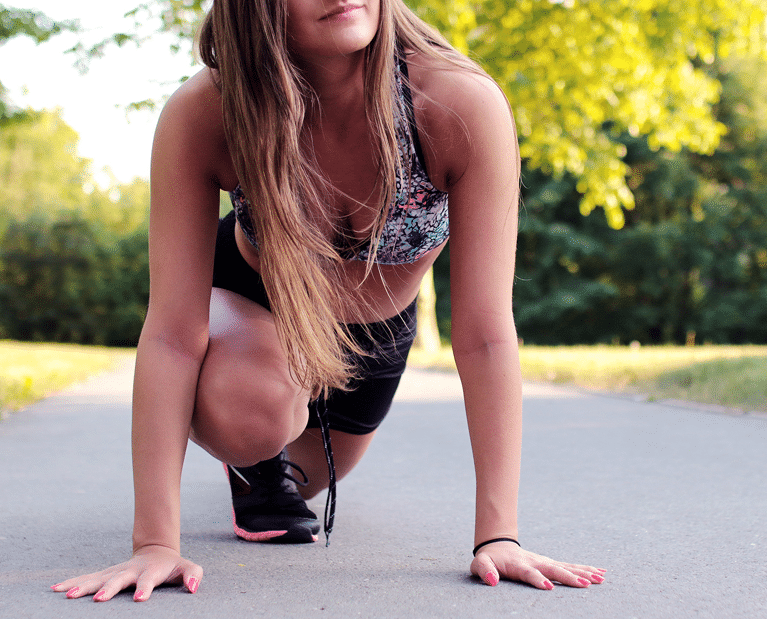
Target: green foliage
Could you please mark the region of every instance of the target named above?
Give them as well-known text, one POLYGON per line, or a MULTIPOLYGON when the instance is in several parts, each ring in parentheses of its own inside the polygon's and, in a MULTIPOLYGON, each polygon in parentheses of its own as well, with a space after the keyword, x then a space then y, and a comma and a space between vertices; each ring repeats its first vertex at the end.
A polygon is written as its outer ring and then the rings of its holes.
POLYGON ((52 20, 42 12, 29 10, 18 9, 0 4, 0 46, 6 41, 16 36, 25 36, 31 38, 37 43, 42 43, 51 37, 64 31, 76 30, 79 26, 76 21, 57 22, 52 20))
POLYGON ((0 341, 0 421, 4 412, 18 409, 69 385, 74 382, 83 380, 98 372, 112 368, 118 360, 129 360, 130 354, 114 349, 58 344, 25 343, 9 341, 0 341))
POLYGON ((652 393, 655 400, 661 397, 688 400, 725 406, 747 411, 767 409, 767 357, 763 355, 756 358, 728 358, 699 363, 664 373, 637 386, 638 389, 652 393))
POLYGON ((194 39, 198 28, 206 11, 212 3, 211 0, 156 0, 152 2, 146 2, 141 4, 127 14, 141 21, 149 19, 160 19, 160 31, 172 33, 181 40, 190 41, 194 39))
POLYGON ((720 84, 702 68, 719 56, 745 52, 764 53, 766 8, 763 0, 518 0, 414 0, 414 9, 444 32, 459 49, 470 51, 507 92, 520 131, 521 153, 531 167, 559 179, 568 174, 577 180, 581 211, 585 216, 597 206, 605 207, 610 225, 619 229, 623 224, 623 208, 631 209, 635 202, 625 179, 629 170, 623 159, 625 150, 621 135, 644 136, 653 150, 712 152, 726 129, 711 113, 719 97, 720 84))
MULTIPOLYGON (((767 66, 755 56, 741 56, 748 49, 765 49, 763 1, 681 0, 518 0, 418 0, 416 9, 445 32, 457 47, 478 57, 508 93, 520 129, 525 182, 514 305, 520 334, 528 342, 683 342, 694 336, 697 342, 767 342, 767 83, 763 79, 767 66)), ((105 191, 90 186, 88 162, 76 155, 77 135, 53 112, 27 112, 26 116, 4 121, 0 134, 0 333, 16 338, 132 344, 138 336, 147 300, 146 216, 149 190, 144 180, 105 191)), ((159 0, 145 3, 130 13, 139 24, 173 33, 185 46, 192 38, 204 4, 194 0, 159 0)), ((449 257, 445 251, 435 266, 440 325, 449 329, 449 257)), ((114 44, 140 41, 139 34, 115 34, 114 44)))
MULTIPOLYGON (((51 37, 64 31, 75 31, 80 27, 76 21, 56 22, 52 20, 43 13, 36 11, 18 9, 0 4, 0 46, 9 40, 17 36, 25 36, 31 38, 38 44, 46 41, 51 37)), ((10 105, 5 96, 6 91, 0 80, 0 128, 10 118, 19 115, 23 116, 23 112, 15 109, 10 105)))
MULTIPOLYGON (((137 45, 158 33, 168 33, 174 36, 168 48, 173 54, 191 50, 191 45, 200 23, 212 0, 156 0, 142 3, 126 13, 124 17, 133 18, 133 30, 129 32, 117 32, 91 46, 77 45, 71 50, 79 54, 81 66, 86 66, 90 59, 102 57, 111 46, 122 47, 130 43, 137 45)), ((133 108, 154 107, 157 102, 146 101, 132 103, 133 108)))
POLYGON ((78 212, 116 232, 127 233, 134 231, 145 222, 149 200, 149 189, 146 180, 136 179, 131 183, 114 187, 106 192, 95 187, 90 179, 90 161, 77 155, 78 134, 62 120, 59 111, 28 111, 10 120, 0 130, 0 232, 8 218, 22 221, 32 215, 55 219, 65 213, 78 212))
MULTIPOLYGON (((588 215, 597 205, 605 208, 610 226, 620 229, 624 222, 624 210, 633 208, 635 200, 625 178, 629 172, 622 136, 644 137, 654 152, 662 148, 676 153, 683 149, 710 155, 726 129, 712 114, 720 93, 720 83, 704 69, 720 56, 765 53, 767 8, 763 0, 517 0, 408 0, 416 12, 439 29, 460 50, 476 57, 508 94, 520 130, 521 151, 529 166, 557 179, 569 176, 576 179, 581 214, 588 215)), ((153 30, 175 35, 172 50, 188 49, 210 0, 157 0, 142 3, 128 13, 136 22, 135 32, 114 34, 112 43, 139 42, 153 30)), ((91 51, 101 54, 107 40, 91 51)))
POLYGON ((0 134, 0 213, 18 215, 47 210, 69 210, 79 208, 83 200, 83 184, 87 181, 89 161, 76 155, 78 134, 62 120, 59 112, 38 112, 27 110, 25 114, 9 119, 2 127, 0 134))
POLYGON ((49 341, 112 345, 134 345, 138 339, 148 299, 148 261, 146 249, 147 238, 145 230, 118 239, 93 222, 89 222, 74 214, 69 217, 53 221, 35 218, 22 222, 13 221, 8 227, 3 238, 0 260, 0 322, 3 337, 34 341, 49 341))
POLYGON ((525 171, 525 205, 521 220, 515 305, 520 334, 529 342, 550 343, 637 341, 644 343, 699 341, 742 343, 767 341, 767 158, 767 116, 760 116, 765 100, 765 87, 759 78, 767 69, 765 61, 734 59, 712 65, 712 71, 723 84, 722 98, 716 109, 717 120, 733 128, 712 156, 652 150, 646 138, 621 137, 627 153, 624 160, 631 171, 629 182, 636 197, 636 208, 629 213, 625 229, 613 231, 599 212, 581 219, 573 208, 578 201, 577 180, 567 176, 557 179, 535 172, 525 171))
POLYGON ((603 213, 595 213, 585 219, 577 212, 578 196, 573 178, 554 179, 535 171, 524 171, 524 205, 521 212, 514 302, 519 334, 527 341, 550 344, 589 341, 609 341, 613 334, 604 322, 607 308, 618 296, 618 290, 608 277, 610 257, 609 247, 612 231, 607 225, 603 213))
POLYGON ((141 179, 103 191, 93 186, 89 174, 89 162, 76 154, 78 136, 61 118, 58 112, 30 112, 10 120, 0 134, 0 337, 31 340, 129 345, 137 341, 148 300, 147 218, 149 195, 148 183, 141 179))

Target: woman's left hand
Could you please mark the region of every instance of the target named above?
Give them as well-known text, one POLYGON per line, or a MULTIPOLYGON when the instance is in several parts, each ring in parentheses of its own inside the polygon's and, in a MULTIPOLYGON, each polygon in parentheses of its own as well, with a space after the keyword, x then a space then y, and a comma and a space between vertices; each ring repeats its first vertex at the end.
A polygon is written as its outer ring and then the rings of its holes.
POLYGON ((559 562, 525 550, 510 542, 497 542, 481 547, 471 565, 471 572, 490 586, 496 586, 501 578, 524 582, 540 589, 550 590, 554 588, 552 580, 571 587, 585 588, 593 584, 601 584, 604 580, 605 570, 589 566, 559 562))

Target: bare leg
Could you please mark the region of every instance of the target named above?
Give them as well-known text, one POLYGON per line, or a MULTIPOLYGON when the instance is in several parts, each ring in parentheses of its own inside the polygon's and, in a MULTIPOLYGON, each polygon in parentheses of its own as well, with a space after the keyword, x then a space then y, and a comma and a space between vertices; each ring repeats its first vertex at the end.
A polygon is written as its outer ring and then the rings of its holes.
POLYGON ((214 288, 211 299, 210 326, 210 344, 201 369, 190 438, 218 459, 235 466, 249 466, 277 455, 285 445, 295 440, 305 428, 308 418, 308 394, 291 377, 285 353, 279 342, 272 314, 265 308, 233 292, 214 288))
MULTIPOLYGON (((290 460, 300 466, 309 479, 309 484, 303 488, 298 488, 301 495, 308 500, 327 488, 329 481, 327 464, 320 430, 316 428, 308 428, 293 442, 288 447, 288 456, 290 460)), ((341 479, 353 469, 365 453, 376 432, 363 435, 355 435, 339 431, 331 430, 330 434, 337 479, 341 479)))

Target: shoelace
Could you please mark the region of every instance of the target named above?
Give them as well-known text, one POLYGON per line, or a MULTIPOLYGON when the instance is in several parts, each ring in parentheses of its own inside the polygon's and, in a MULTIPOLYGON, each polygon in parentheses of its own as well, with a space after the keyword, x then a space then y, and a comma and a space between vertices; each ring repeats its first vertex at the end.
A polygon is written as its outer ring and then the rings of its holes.
POLYGON ((320 421, 320 427, 326 459, 328 467, 329 479, 328 491, 324 515, 324 530, 326 537, 326 547, 329 546, 329 538, 333 528, 336 503, 336 476, 329 430, 329 424, 327 403, 324 397, 316 400, 312 403, 320 421))
MULTIPOLYGON (((274 469, 274 474, 289 480, 298 486, 305 487, 308 485, 309 481, 308 477, 299 465, 283 457, 275 462, 274 469), (300 474, 303 479, 303 482, 288 472, 288 467, 292 468, 300 474)), ((238 469, 230 465, 227 465, 230 472, 238 477, 244 485, 250 488, 250 483, 238 469)), ((265 462, 271 463, 271 460, 259 463, 262 467, 265 462)), ((249 488, 248 491, 241 494, 250 494, 249 488)), ((266 476, 267 481, 270 478, 266 476)))
POLYGON ((308 477, 299 465, 285 458, 281 459, 281 464, 277 469, 277 473, 281 476, 291 481, 301 487, 306 487, 309 483, 308 477), (295 476, 288 472, 288 466, 296 471, 303 477, 303 481, 298 480, 295 476))

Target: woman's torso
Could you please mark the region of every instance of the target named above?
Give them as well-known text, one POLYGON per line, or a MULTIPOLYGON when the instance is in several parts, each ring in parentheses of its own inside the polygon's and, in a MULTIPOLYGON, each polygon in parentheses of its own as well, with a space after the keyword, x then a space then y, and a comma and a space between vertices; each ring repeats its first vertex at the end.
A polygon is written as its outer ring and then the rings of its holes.
MULTIPOLYGON (((390 317, 403 311, 417 295, 421 281, 440 253, 447 235, 447 211, 444 178, 440 175, 437 158, 427 142, 421 156, 411 164, 416 168, 415 187, 391 207, 393 217, 388 218, 379 252, 383 259, 376 262, 371 270, 367 272, 366 252, 354 259, 344 260, 343 267, 349 286, 358 288, 368 305, 361 312, 359 307, 339 318, 344 321, 375 321, 390 317), (416 227, 415 242, 409 244, 405 236, 407 226, 416 227), (433 230, 441 226, 429 239, 423 237, 422 230, 433 230), (427 206, 422 204, 425 192, 434 197, 427 206), (424 207, 418 211, 412 205, 424 207)), ((329 198, 327 206, 348 237, 361 241, 367 240, 378 212, 371 199, 376 178, 377 168, 364 111, 361 107, 356 114, 345 113, 340 122, 327 114, 327 121, 311 129, 310 140, 317 163, 336 191, 329 198)), ((235 199, 244 200, 231 159, 226 157, 217 176, 223 190, 233 192, 235 199)), ((261 270, 258 251, 239 224, 235 232, 238 249, 248 264, 257 271, 261 270)), ((416 90, 413 101, 405 102, 414 113, 409 131, 415 130, 410 143, 414 146, 420 132, 423 110, 416 90)), ((411 67, 411 81, 418 84, 418 67, 411 67)), ((244 223, 247 231, 248 221, 245 209, 244 223)), ((402 164, 411 165, 406 155, 402 164)), ((417 157, 415 150, 408 154, 417 157)))

